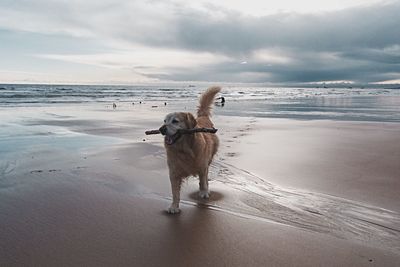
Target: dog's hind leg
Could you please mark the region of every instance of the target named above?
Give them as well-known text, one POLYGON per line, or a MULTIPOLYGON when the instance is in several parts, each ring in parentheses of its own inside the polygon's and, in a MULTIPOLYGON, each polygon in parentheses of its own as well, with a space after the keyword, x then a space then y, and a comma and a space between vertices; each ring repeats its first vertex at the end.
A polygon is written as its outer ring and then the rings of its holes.
POLYGON ((173 198, 172 204, 170 206, 167 210, 168 213, 172 214, 179 213, 180 211, 179 206, 180 198, 180 194, 181 184, 182 180, 179 178, 174 177, 176 176, 170 175, 170 179, 172 192, 173 198))
POLYGON ((200 182, 199 183, 199 196, 204 199, 208 199, 209 198, 208 181, 208 167, 204 169, 205 170, 199 173, 199 178, 200 182))

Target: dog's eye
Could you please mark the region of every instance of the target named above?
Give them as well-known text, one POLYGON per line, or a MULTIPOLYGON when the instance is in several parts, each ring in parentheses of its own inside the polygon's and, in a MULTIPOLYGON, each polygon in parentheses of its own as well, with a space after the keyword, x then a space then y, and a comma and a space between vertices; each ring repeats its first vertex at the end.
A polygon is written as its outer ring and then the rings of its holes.
POLYGON ((166 120, 164 120, 164 123, 166 123, 166 120))
POLYGON ((173 118, 172 123, 175 123, 173 124, 180 122, 176 119, 174 119, 173 118))

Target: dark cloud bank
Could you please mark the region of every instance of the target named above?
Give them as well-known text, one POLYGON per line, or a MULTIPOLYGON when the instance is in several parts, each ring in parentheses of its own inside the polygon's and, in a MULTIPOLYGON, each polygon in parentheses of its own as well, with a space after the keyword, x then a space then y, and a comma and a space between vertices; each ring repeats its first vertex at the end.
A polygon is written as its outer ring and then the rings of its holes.
POLYGON ((259 17, 246 16, 227 10, 218 10, 223 16, 215 16, 215 12, 188 10, 176 10, 174 21, 160 32, 140 35, 124 36, 125 40, 139 41, 147 45, 217 53, 229 56, 233 61, 192 70, 182 69, 172 69, 168 75, 153 75, 153 77, 175 80, 202 80, 219 81, 304 83, 324 81, 348 80, 360 83, 378 82, 400 78, 400 2, 389 3, 348 9, 311 15, 288 13, 259 17), (272 62, 251 59, 252 53, 261 49, 276 51, 290 59, 288 62, 272 62), (248 64, 240 64, 244 60, 248 64))

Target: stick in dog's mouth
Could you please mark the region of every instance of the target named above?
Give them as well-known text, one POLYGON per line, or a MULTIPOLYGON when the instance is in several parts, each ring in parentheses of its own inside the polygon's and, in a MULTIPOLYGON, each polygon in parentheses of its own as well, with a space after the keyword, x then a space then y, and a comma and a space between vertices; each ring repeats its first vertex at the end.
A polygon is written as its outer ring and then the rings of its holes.
POLYGON ((151 130, 145 131, 145 135, 161 134, 165 136, 165 140, 166 144, 171 145, 175 143, 182 135, 183 134, 193 134, 199 132, 211 133, 215 133, 219 130, 215 128, 200 128, 184 129, 180 129, 173 135, 167 135, 165 131, 163 131, 161 126, 161 128, 157 130, 151 130))
MULTIPOLYGON (((177 131, 181 134, 191 134, 199 132, 211 133, 215 133, 219 130, 215 128, 194 128, 190 129, 181 129, 177 131)), ((158 134, 162 134, 160 130, 149 130, 144 132, 146 133, 144 134, 149 135, 158 134)))

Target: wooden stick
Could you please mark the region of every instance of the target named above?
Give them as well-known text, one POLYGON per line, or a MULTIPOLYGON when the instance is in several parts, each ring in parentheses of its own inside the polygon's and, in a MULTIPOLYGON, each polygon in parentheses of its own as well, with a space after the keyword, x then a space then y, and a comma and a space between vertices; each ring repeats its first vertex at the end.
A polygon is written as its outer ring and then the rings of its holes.
POLYGON ((162 133, 158 130, 147 130, 149 131, 145 131, 146 136, 147 135, 159 134, 162 133))
POLYGON ((212 133, 216 133, 218 129, 214 128, 195 128, 191 129, 180 129, 179 132, 183 134, 190 134, 198 132, 212 133))
MULTIPOLYGON (((216 133, 218 129, 214 128, 195 128, 191 129, 181 129, 177 131, 182 134, 191 134, 199 132, 212 133, 216 133)), ((146 135, 160 134, 161 132, 158 130, 150 130, 145 132, 146 135)))

